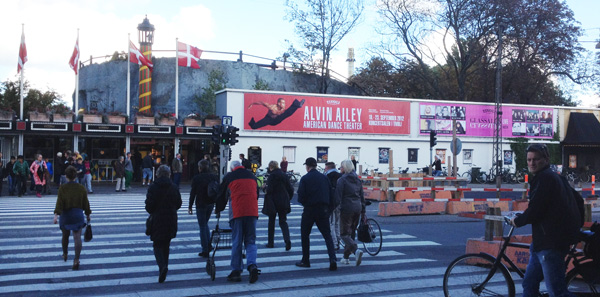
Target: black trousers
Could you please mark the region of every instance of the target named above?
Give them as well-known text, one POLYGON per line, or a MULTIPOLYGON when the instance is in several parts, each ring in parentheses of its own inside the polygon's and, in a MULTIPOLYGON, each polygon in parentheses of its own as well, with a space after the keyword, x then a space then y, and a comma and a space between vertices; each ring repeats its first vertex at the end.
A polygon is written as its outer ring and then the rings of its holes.
POLYGON ((330 214, 326 205, 318 206, 310 206, 304 207, 304 209, 301 220, 301 229, 302 255, 302 262, 306 263, 310 263, 309 259, 310 257, 310 235, 313 225, 316 224, 325 241, 330 261, 336 261, 336 257, 333 243, 331 235, 331 230, 329 222, 329 218, 330 214))
POLYGON ((284 242, 286 242, 290 241, 289 226, 288 228, 287 219, 287 215, 285 211, 281 211, 275 215, 269 216, 268 225, 268 244, 273 245, 274 243, 275 224, 275 220, 277 215, 279 216, 279 226, 282 232, 282 237, 283 235, 284 242))
POLYGON ((16 182, 15 182, 17 194, 19 196, 21 196, 26 193, 26 185, 27 179, 26 177, 21 175, 17 175, 16 178, 16 182))
POLYGON ((153 243, 153 248, 156 261, 160 272, 164 268, 168 268, 169 254, 170 244, 171 240, 170 239, 168 240, 155 240, 153 243))

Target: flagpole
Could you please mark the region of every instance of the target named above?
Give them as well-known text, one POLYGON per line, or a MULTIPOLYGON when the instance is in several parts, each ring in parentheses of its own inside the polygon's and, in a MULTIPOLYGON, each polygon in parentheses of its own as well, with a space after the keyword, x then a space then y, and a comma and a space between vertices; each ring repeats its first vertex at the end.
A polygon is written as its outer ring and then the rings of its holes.
MULTIPOLYGON (((75 83, 75 113, 77 117, 79 110, 78 105, 79 81, 79 58, 76 62, 77 65, 74 65, 76 74, 75 83)), ((77 30, 77 49, 79 53, 79 57, 81 54, 80 55, 81 52, 79 46, 79 27, 77 30)))
MULTIPOLYGON (((128 33, 128 37, 127 46, 128 50, 127 57, 127 94, 126 98, 127 98, 126 104, 127 124, 133 122, 131 121, 130 112, 131 108, 130 101, 130 64, 131 64, 130 57, 131 48, 130 43, 130 33, 128 33)), ((130 147, 130 143, 131 139, 129 133, 127 133, 126 140, 126 152, 130 152, 131 151, 130 147)))
MULTIPOLYGON (((25 64, 24 62, 21 68, 20 79, 20 119, 23 120, 24 120, 24 113, 23 111, 24 107, 23 90, 24 70, 24 64, 25 64)), ((22 37, 24 34, 24 22, 22 25, 22 37)))
POLYGON ((176 56, 175 63, 176 69, 175 88, 175 116, 178 120, 178 68, 179 70, 178 63, 178 38, 176 38, 176 56))

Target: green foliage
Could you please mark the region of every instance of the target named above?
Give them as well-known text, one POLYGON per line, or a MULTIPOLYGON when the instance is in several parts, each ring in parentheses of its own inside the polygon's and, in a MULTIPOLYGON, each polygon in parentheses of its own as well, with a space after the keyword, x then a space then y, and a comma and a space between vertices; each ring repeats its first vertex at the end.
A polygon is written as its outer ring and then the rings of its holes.
POLYGON ((256 90, 271 90, 271 89, 268 83, 265 81, 259 78, 258 78, 253 86, 253 89, 256 90))
MULTIPOLYGON (((58 94, 58 93, 53 90, 48 90, 44 92, 29 87, 29 83, 25 80, 23 88, 24 95, 24 113, 35 110, 41 111, 45 111, 54 105, 60 104, 64 104, 58 94)), ((19 117, 20 105, 20 86, 18 81, 13 81, 7 80, 7 81, 0 83, 0 108, 5 109, 12 109, 19 117)))
POLYGON ((201 96, 195 96, 194 100, 198 105, 200 111, 206 115, 212 115, 216 113, 216 92, 226 88, 227 81, 229 80, 225 77, 225 73, 221 70, 216 69, 210 72, 208 78, 208 87, 202 88, 204 92, 201 96))
MULTIPOLYGON (((529 144, 529 138, 520 137, 518 138, 508 138, 509 142, 511 140, 510 147, 513 153, 516 169, 519 170, 523 168, 527 168, 527 155, 526 151, 529 144)), ((562 152, 560 144, 545 144, 547 145, 550 157, 550 164, 562 164, 562 152)))

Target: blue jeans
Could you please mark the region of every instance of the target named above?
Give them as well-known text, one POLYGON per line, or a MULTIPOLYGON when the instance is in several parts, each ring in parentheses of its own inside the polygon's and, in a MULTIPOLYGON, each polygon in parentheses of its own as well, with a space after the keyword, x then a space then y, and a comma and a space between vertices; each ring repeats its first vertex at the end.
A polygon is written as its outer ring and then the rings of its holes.
POLYGON ((232 229, 232 240, 231 263, 232 271, 243 271, 242 248, 242 241, 246 249, 247 266, 256 265, 257 253, 257 248, 255 243, 256 237, 256 229, 257 217, 246 216, 246 217, 235 218, 229 222, 232 229))
POLYGON ((210 233, 208 225, 208 222, 212 213, 215 204, 203 205, 196 203, 196 214, 199 227, 201 245, 202 247, 202 252, 208 253, 210 250, 210 233))
POLYGON ((9 195, 14 195, 15 191, 15 187, 16 179, 9 175, 8 177, 9 195))
POLYGON ((543 250, 538 252, 533 251, 533 244, 530 250, 530 258, 522 284, 523 288, 523 297, 535 297, 539 296, 539 286, 541 281, 545 280, 546 286, 551 297, 575 296, 567 291, 565 276, 566 270, 565 262, 566 252, 562 252, 552 249, 543 250))
POLYGON ((180 184, 181 178, 181 173, 173 173, 173 181, 179 188, 180 184))
POLYGON ((83 179, 83 183, 82 183, 89 193, 91 193, 93 192, 92 187, 92 178, 91 174, 85 174, 83 179))
MULTIPOLYGON (((149 183, 152 178, 152 168, 143 168, 143 179, 147 180, 148 182, 149 183)), ((145 182, 143 181, 142 181, 143 183, 145 182)))

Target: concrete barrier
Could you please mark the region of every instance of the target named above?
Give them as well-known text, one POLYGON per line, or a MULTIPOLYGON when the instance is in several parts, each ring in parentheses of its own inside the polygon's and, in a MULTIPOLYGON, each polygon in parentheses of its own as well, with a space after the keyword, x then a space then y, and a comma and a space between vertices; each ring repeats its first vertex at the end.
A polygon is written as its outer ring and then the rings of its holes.
MULTIPOLYGON (((479 252, 487 253, 495 257, 499 251, 503 240, 499 237, 495 237, 493 241, 486 241, 482 238, 476 239, 468 239, 466 249, 466 253, 481 253, 479 252)), ((524 270, 527 266, 530 255, 529 250, 524 248, 510 247, 509 245, 505 253, 517 267, 524 270)), ((531 235, 514 235, 510 242, 531 243, 531 235)))
POLYGON ((465 200, 457 201, 448 201, 446 208, 446 213, 451 214, 457 214, 467 212, 485 212, 488 208, 495 207, 499 207, 503 211, 509 211, 509 201, 495 201, 496 199, 490 199, 478 201, 474 200, 472 201, 465 200))
POLYGON ((410 215, 419 214, 444 214, 446 207, 446 202, 428 201, 421 202, 385 202, 379 203, 379 210, 378 215, 381 216, 410 215))

